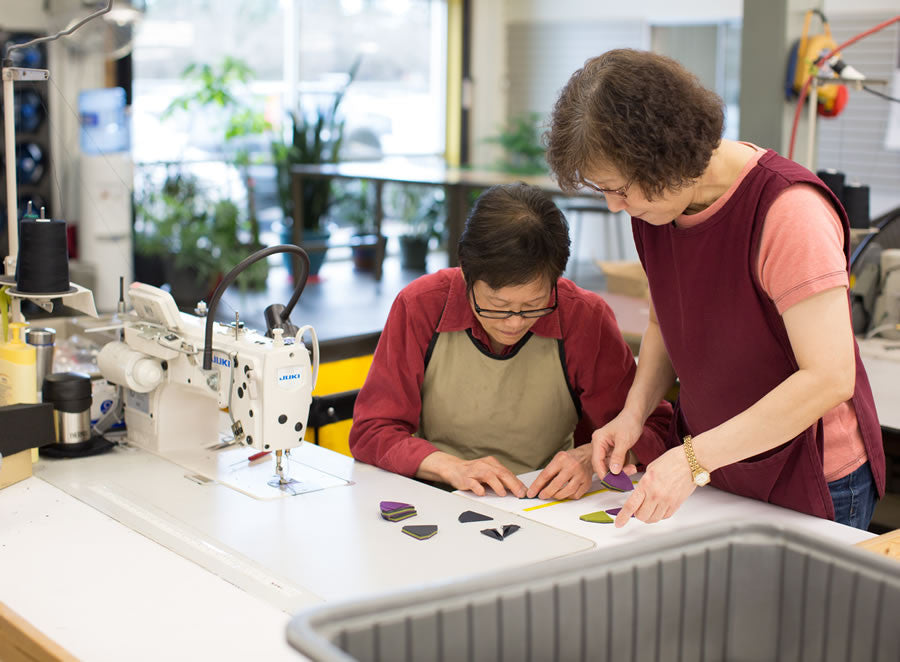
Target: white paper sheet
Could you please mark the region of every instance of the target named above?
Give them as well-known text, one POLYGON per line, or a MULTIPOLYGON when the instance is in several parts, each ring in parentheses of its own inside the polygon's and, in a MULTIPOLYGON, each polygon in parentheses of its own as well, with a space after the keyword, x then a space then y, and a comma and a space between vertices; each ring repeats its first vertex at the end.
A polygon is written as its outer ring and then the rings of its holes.
MULTIPOLYGON (((611 491, 603 488, 596 476, 586 496, 576 501, 569 500, 561 502, 518 499, 514 496, 499 497, 490 491, 486 497, 478 497, 470 492, 456 492, 479 502, 591 539, 600 547, 609 547, 667 533, 684 528, 725 521, 756 521, 779 525, 794 530, 802 530, 843 543, 850 544, 873 537, 871 533, 769 504, 737 496, 709 486, 698 488, 672 517, 655 524, 646 524, 634 518, 620 530, 612 524, 587 523, 579 519, 580 515, 622 506, 630 494, 611 491)), ((540 472, 536 471, 518 476, 526 485, 530 485, 540 472)), ((632 477, 633 482, 640 481, 641 473, 632 477)))

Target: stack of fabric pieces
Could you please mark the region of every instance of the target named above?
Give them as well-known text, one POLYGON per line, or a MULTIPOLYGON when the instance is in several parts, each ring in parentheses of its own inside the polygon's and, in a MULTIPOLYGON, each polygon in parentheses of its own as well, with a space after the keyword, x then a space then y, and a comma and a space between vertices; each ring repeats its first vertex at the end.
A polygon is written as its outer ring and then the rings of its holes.
POLYGON ((409 504, 401 502, 385 501, 381 501, 380 504, 381 515, 383 519, 394 522, 400 521, 415 516, 417 513, 415 507, 409 504))

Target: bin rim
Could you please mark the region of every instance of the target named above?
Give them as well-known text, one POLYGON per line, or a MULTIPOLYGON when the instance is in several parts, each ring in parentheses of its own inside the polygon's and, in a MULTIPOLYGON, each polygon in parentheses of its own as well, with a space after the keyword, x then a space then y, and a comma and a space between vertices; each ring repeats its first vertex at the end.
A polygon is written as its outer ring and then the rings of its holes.
POLYGON ((876 576, 900 587, 900 563, 856 546, 819 538, 809 533, 789 529, 782 525, 750 520, 734 520, 724 523, 702 524, 627 545, 591 550, 526 566, 519 566, 498 572, 473 575, 461 580, 439 580, 424 586, 407 588, 307 607, 295 614, 288 623, 286 633, 288 642, 310 659, 349 662, 356 660, 332 644, 323 631, 334 621, 346 622, 416 605, 424 607, 431 603, 473 597, 527 581, 537 583, 579 572, 587 569, 611 569, 624 563, 633 564, 649 560, 659 561, 662 555, 680 554, 703 544, 737 542, 778 543, 788 546, 801 547, 811 554, 854 565, 857 572, 876 576))

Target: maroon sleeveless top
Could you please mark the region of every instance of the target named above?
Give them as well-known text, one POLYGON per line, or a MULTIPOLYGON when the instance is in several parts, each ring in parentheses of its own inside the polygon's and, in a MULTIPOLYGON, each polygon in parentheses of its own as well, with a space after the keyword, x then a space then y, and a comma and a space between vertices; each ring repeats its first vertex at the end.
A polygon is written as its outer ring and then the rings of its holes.
MULTIPOLYGON (((844 252, 849 261, 849 221, 841 204, 824 184, 808 170, 770 150, 763 155, 722 208, 700 225, 680 230, 672 224, 658 227, 635 218, 631 219, 637 250, 649 280, 652 299, 666 349, 680 382, 680 392, 666 444, 671 448, 681 443, 684 434, 698 435, 743 412, 799 369, 782 318, 758 280, 757 264, 763 224, 770 205, 783 190, 795 183, 811 183, 825 195, 838 212, 844 229, 844 252)), ((823 470, 823 425, 821 420, 784 445, 712 472, 712 484, 727 491, 832 520, 835 514, 823 470)), ((879 496, 885 492, 885 455, 871 389, 854 339, 856 366, 855 391, 852 400, 879 496)))

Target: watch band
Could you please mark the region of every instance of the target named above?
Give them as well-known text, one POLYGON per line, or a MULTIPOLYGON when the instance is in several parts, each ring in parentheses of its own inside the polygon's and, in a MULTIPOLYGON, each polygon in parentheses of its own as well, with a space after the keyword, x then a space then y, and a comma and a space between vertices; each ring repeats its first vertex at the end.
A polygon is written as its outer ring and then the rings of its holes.
POLYGON ((694 452, 691 435, 686 435, 683 439, 683 444, 686 456, 694 483, 698 486, 704 486, 710 482, 710 472, 701 466, 698 461, 694 452))
POLYGON ((692 474, 696 474, 702 468, 696 458, 692 445, 692 435, 686 435, 683 439, 683 441, 685 452, 690 468, 692 474))

